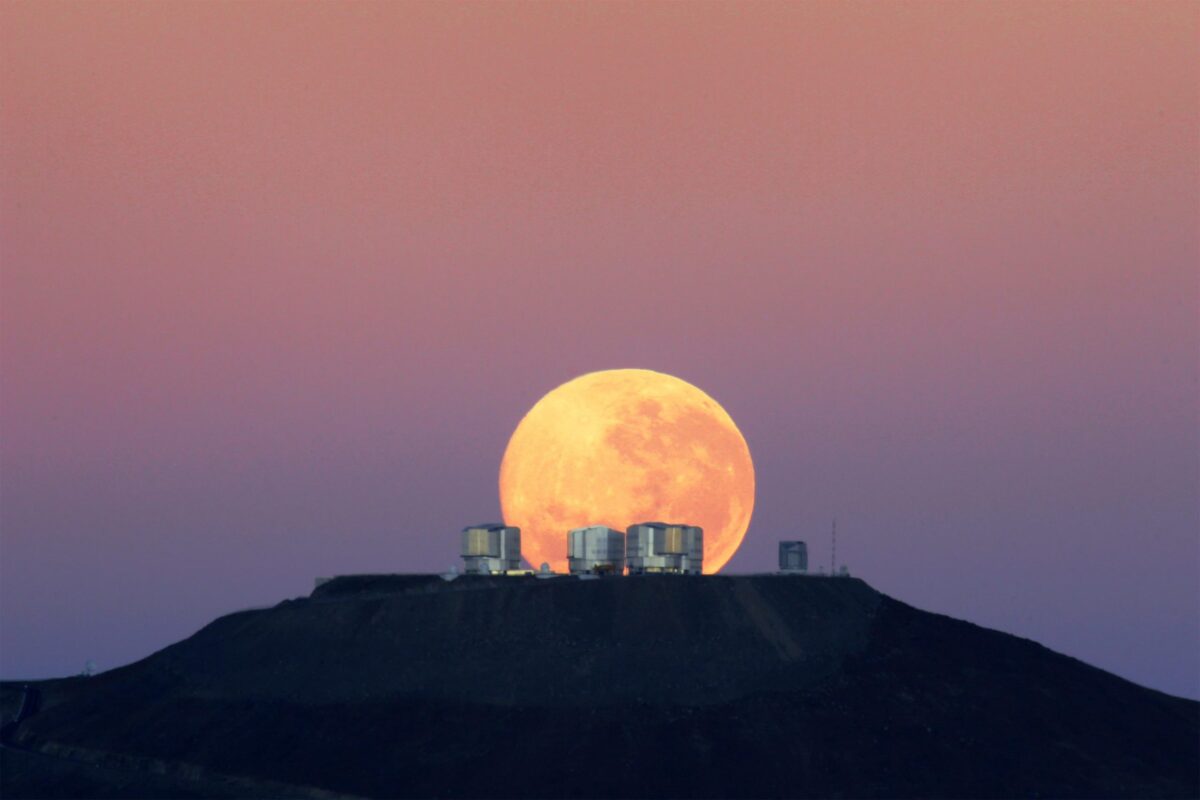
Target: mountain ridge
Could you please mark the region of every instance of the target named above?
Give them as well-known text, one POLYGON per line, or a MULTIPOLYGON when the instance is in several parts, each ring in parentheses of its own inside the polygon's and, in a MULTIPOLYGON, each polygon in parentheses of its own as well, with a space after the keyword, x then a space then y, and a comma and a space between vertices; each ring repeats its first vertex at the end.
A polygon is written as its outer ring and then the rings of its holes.
POLYGON ((132 665, 95 677, 47 685, 42 709, 19 726, 15 740, 24 747, 70 746, 140 758, 181 761, 224 774, 364 796, 530 797, 925 796, 1193 797, 1200 794, 1200 705, 1134 684, 1027 640, 907 606, 852 578, 765 575, 575 579, 361 576, 333 579, 306 597, 219 618, 193 635, 132 665))

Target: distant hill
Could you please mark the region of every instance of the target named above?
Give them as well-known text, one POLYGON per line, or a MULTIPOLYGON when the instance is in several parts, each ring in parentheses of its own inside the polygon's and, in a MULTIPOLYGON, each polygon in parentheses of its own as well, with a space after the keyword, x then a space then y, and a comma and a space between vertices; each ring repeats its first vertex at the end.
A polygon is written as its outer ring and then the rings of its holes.
MULTIPOLYGON (((1200 797, 1200 704, 1144 688, 1020 638, 911 608, 854 579, 770 575, 577 579, 367 576, 334 579, 306 598, 222 617, 193 636, 137 663, 98 676, 38 683, 36 712, 7 730, 2 796, 99 796, 652 797, 1200 797)), ((0 708, 15 709, 20 686, 8 684, 0 708)))

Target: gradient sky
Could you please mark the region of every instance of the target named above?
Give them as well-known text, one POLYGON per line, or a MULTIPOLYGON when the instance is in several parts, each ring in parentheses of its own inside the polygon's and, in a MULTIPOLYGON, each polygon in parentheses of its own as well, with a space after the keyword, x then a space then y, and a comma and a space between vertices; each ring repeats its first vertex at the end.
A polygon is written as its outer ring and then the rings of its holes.
POLYGON ((829 520, 839 518, 841 560, 876 587, 911 604, 1018 634, 1155 688, 1200 698, 1200 294, 1198 52, 1200 7, 1194 3, 80 3, 8 3, 0 4, 0 258, 0 677, 43 677, 123 664, 188 635, 217 615, 308 593, 314 576, 348 572, 441 570, 454 563, 460 526, 499 516, 496 479, 506 440, 525 411, 547 390, 587 370, 639 366, 682 376, 722 402, 746 436, 757 467, 758 497, 750 532, 727 572, 773 569, 778 538, 808 538, 814 561, 827 561, 829 520))

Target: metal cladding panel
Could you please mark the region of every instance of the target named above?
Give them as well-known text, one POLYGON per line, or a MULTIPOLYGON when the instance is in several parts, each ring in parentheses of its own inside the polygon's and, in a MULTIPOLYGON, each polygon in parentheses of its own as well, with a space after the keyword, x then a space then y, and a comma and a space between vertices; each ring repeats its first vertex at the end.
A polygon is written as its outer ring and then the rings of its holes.
POLYGON ((623 557, 625 552, 625 537, 622 532, 602 526, 591 526, 591 527, 572 529, 568 535, 568 556, 583 557, 588 557, 599 554, 618 554, 623 557))
POLYGON ((625 560, 625 534, 604 526, 591 526, 572 530, 568 535, 568 556, 571 573, 591 572, 600 569, 604 571, 623 572, 625 560))
POLYGON ((484 528, 467 528, 462 533, 462 556, 501 557, 500 538, 498 531, 484 528))
POLYGON ((649 522, 628 527, 627 544, 627 553, 644 557, 656 556, 662 552, 661 548, 664 543, 664 531, 668 526, 662 523, 654 522, 649 522))
POLYGON ((650 571, 701 573, 703 555, 703 530, 697 526, 652 522, 629 526, 626 547, 627 561, 631 573, 650 571))
POLYGON ((687 554, 688 548, 686 532, 683 526, 673 525, 654 530, 654 546, 657 554, 687 554))
POLYGON ((653 529, 645 525, 634 525, 627 528, 626 545, 627 556, 631 558, 649 555, 649 549, 650 541, 653 529))
POLYGON ((606 559, 623 559, 625 555, 625 545, 623 536, 612 536, 604 535, 589 538, 586 543, 585 552, 588 557, 606 559))
POLYGON ((497 554, 502 558, 519 564, 521 555, 520 527, 508 526, 496 531, 499 542, 499 549, 497 554))
POLYGON ((703 557, 703 529, 698 526, 687 526, 689 538, 688 545, 688 553, 689 557, 699 563, 703 557))
POLYGON ((807 571, 808 564, 806 543, 802 541, 780 541, 779 546, 779 569, 787 571, 807 571))

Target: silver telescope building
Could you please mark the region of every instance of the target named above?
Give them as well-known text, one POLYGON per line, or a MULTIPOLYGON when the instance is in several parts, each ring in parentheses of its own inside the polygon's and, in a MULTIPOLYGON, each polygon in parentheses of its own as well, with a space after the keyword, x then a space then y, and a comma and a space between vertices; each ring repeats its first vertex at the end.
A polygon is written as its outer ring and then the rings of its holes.
POLYGON ((502 574, 509 570, 516 570, 520 568, 520 528, 512 526, 506 526, 500 523, 486 523, 467 527, 462 530, 462 546, 461 551, 465 566, 465 574, 502 574))
POLYGON ((625 567, 626 536, 623 532, 603 526, 590 526, 571 530, 568 534, 568 565, 571 574, 623 574, 625 567))
POLYGON ((659 522, 647 522, 630 526, 627 530, 626 543, 626 558, 630 574, 660 573, 701 574, 703 557, 703 532, 700 527, 659 522))
POLYGON ((780 572, 797 573, 806 573, 808 565, 807 549, 805 541, 779 541, 779 568, 780 572))

